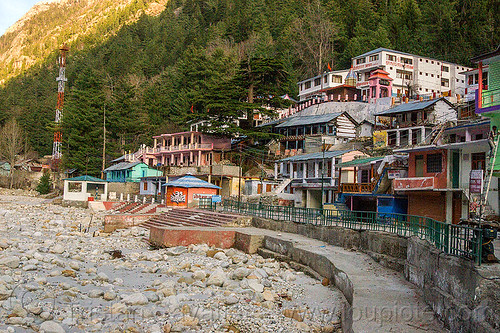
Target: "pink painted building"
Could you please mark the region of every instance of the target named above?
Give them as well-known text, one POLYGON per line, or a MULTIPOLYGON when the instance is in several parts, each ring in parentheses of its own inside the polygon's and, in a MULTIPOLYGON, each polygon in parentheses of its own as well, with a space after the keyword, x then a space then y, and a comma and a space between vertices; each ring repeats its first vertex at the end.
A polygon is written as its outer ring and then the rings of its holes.
POLYGON ((369 91, 370 91, 368 99, 370 103, 374 103, 378 98, 392 97, 392 83, 393 79, 389 77, 389 73, 381 69, 378 69, 371 73, 369 80, 369 91))
POLYGON ((227 137, 214 136, 195 131, 184 132, 168 134, 163 134, 154 137, 154 143, 153 152, 148 152, 145 162, 150 165, 185 166, 199 166, 212 165, 220 162, 224 157, 224 153, 231 149, 231 139, 227 137))

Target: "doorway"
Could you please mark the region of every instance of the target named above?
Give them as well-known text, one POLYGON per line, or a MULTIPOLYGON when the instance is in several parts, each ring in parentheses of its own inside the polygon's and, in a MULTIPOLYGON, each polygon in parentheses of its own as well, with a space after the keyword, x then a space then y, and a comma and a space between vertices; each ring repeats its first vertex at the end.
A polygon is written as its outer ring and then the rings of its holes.
POLYGON ((415 176, 418 177, 423 177, 424 173, 424 162, 423 155, 417 155, 415 158, 415 176))

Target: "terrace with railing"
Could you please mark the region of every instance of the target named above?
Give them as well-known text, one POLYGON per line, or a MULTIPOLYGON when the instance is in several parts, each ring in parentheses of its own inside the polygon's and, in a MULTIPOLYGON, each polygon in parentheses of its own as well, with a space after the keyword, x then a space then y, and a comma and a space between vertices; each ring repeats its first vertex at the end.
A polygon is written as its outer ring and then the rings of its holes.
POLYGON ((431 243, 438 249, 449 254, 469 259, 480 265, 481 261, 482 229, 461 225, 455 225, 442 222, 427 217, 392 213, 383 213, 367 211, 333 210, 314 208, 301 208, 286 206, 276 206, 242 202, 225 198, 221 205, 214 202, 210 198, 199 200, 199 209, 215 210, 219 209, 228 212, 254 216, 268 219, 330 227, 340 227, 357 230, 367 230, 388 232, 405 237, 416 236, 431 243))

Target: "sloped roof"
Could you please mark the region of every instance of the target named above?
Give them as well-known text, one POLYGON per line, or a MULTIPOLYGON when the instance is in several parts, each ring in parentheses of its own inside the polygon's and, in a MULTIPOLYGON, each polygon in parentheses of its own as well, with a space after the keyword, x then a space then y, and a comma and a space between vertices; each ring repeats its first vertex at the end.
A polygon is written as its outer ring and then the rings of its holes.
POLYGON ((117 164, 111 166, 105 169, 104 172, 114 171, 125 170, 129 169, 139 164, 144 163, 142 162, 139 161, 135 162, 121 162, 117 164))
POLYGON ((81 176, 69 178, 65 178, 64 180, 75 181, 83 181, 100 182, 106 182, 108 181, 99 178, 87 175, 83 175, 81 176))
POLYGON ((167 183, 162 186, 166 186, 178 187, 189 188, 206 188, 221 189, 221 187, 215 185, 208 182, 195 177, 191 175, 187 175, 167 183))
POLYGON ((416 101, 402 104, 381 112, 374 114, 377 116, 382 116, 400 113, 407 112, 422 110, 431 106, 435 104, 440 101, 443 101, 453 107, 453 105, 447 100, 442 97, 441 98, 425 101, 416 101))
POLYGON ((384 156, 380 156, 378 157, 374 157, 362 158, 356 159, 338 164, 337 167, 345 167, 358 166, 372 164, 370 163, 380 161, 384 159, 384 156))
POLYGON ((276 126, 278 128, 306 125, 325 123, 337 118, 343 113, 333 113, 317 115, 305 116, 296 116, 286 119, 286 121, 276 126))
POLYGON ((342 150, 338 151, 325 151, 323 156, 323 152, 321 152, 306 154, 298 155, 290 157, 280 160, 280 162, 291 161, 293 162, 298 161, 303 161, 319 159, 326 158, 331 158, 342 155, 351 151, 352 150, 342 150))

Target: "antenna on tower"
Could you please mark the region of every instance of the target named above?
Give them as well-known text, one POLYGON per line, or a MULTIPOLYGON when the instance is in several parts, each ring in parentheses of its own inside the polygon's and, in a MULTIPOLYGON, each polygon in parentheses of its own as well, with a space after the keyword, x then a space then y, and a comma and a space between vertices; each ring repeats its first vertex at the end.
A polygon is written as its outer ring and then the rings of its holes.
POLYGON ((54 136, 52 156, 52 169, 58 170, 62 155, 61 151, 62 143, 62 133, 60 124, 62 119, 63 114, 64 94, 65 83, 68 79, 65 77, 66 61, 66 53, 70 50, 66 44, 63 44, 60 49, 60 55, 58 60, 59 64, 59 76, 55 79, 58 83, 58 94, 56 111, 55 116, 55 124, 56 126, 54 136))

